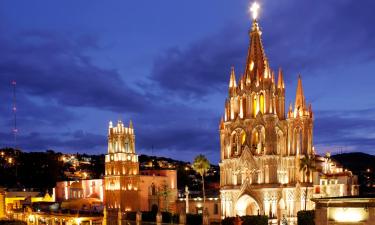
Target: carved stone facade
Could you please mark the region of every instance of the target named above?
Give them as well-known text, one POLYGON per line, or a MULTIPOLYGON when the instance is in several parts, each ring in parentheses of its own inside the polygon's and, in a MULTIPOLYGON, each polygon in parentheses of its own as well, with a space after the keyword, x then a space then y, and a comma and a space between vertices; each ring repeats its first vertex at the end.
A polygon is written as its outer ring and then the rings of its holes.
POLYGON ((123 123, 120 120, 114 128, 111 121, 110 123, 108 132, 108 153, 105 157, 105 179, 104 177, 105 189, 106 207, 109 211, 112 209, 120 210, 121 212, 135 210, 139 210, 139 203, 138 192, 140 180, 139 177, 139 167, 138 156, 135 152, 135 138, 133 126, 131 121, 129 127, 125 127, 123 123))
MULTIPOLYGON (((278 70, 278 77, 276 82, 275 74, 271 69, 263 48, 260 29, 257 21, 254 19, 250 33, 250 41, 245 71, 241 76, 237 84, 234 68, 230 72, 229 93, 225 103, 225 112, 220 124, 220 133, 221 155, 220 169, 221 201, 222 217, 241 215, 251 215, 264 214, 272 218, 289 217, 290 222, 296 217, 297 211, 304 209, 305 190, 308 189, 308 198, 312 197, 313 192, 312 173, 307 174, 299 170, 301 158, 314 155, 313 146, 313 114, 311 105, 307 106, 303 91, 301 78, 299 75, 294 109, 290 104, 287 115, 285 115, 285 87, 282 70, 278 70)), ((307 210, 313 207, 312 202, 307 201, 307 210)))

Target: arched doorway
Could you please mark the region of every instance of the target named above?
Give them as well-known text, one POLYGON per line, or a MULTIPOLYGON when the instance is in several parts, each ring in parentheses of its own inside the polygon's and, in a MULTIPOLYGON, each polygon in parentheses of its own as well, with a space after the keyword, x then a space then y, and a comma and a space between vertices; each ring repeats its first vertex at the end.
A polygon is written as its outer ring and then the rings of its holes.
POLYGON ((258 215, 260 209, 258 204, 255 199, 250 196, 246 194, 244 195, 242 195, 237 201, 235 206, 236 214, 237 215, 241 216, 248 215, 258 215))

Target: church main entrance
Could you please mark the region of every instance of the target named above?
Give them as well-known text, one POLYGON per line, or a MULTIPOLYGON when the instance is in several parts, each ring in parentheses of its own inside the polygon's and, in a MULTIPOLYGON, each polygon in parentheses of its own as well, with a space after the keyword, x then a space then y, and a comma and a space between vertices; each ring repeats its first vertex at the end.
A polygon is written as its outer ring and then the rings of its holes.
POLYGON ((260 209, 258 204, 255 199, 250 196, 246 194, 245 194, 238 199, 235 206, 236 214, 236 215, 240 216, 249 215, 258 215, 260 209))

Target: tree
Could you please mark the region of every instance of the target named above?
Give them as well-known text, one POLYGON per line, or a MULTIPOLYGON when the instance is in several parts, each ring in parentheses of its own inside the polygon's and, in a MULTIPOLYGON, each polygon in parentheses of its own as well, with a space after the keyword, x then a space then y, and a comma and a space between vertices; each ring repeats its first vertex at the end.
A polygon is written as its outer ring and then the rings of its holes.
POLYGON ((192 166, 194 170, 202 176, 202 184, 203 200, 204 206, 205 204, 205 189, 204 177, 206 173, 210 167, 210 163, 209 160, 203 155, 201 154, 195 157, 195 158, 192 166))
MULTIPOLYGON (((300 162, 300 166, 299 171, 303 172, 306 178, 307 178, 306 181, 310 177, 310 173, 314 170, 315 170, 315 159, 314 157, 309 155, 304 155, 306 156, 302 158, 300 162)), ((308 185, 306 184, 305 194, 305 198, 304 209, 306 212, 307 203, 308 189, 308 185)))
POLYGON ((169 211, 169 197, 171 193, 171 190, 166 182, 163 182, 163 184, 161 184, 159 188, 158 195, 162 197, 164 201, 164 211, 169 211))

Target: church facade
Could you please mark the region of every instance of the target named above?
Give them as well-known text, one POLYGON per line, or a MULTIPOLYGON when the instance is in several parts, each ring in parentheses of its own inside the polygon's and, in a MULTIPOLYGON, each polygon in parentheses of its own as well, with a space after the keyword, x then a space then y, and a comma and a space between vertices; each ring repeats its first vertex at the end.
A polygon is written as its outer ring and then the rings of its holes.
POLYGON ((311 158, 315 156, 313 145, 313 113, 311 104, 307 105, 303 90, 301 76, 298 77, 296 93, 294 104, 290 104, 286 113, 285 102, 285 85, 283 72, 280 68, 276 74, 271 68, 264 50, 261 37, 262 33, 257 20, 254 19, 249 35, 250 41, 244 73, 237 80, 234 68, 231 69, 228 96, 225 102, 225 110, 219 126, 221 151, 220 171, 221 213, 222 217, 229 217, 247 215, 266 215, 270 218, 287 218, 291 221, 295 220, 298 211, 313 208, 314 204, 310 200, 314 193, 313 173, 300 172, 300 165, 305 157, 311 158))

